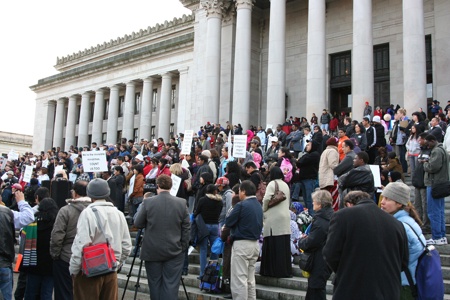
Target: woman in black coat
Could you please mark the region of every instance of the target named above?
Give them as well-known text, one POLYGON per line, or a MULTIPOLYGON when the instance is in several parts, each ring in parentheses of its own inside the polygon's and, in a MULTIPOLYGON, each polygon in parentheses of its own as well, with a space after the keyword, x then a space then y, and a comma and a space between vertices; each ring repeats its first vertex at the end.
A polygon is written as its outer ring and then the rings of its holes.
POLYGON ((323 259, 322 250, 326 242, 330 220, 333 214, 331 194, 325 190, 315 191, 312 195, 313 203, 313 208, 315 212, 308 235, 304 235, 299 241, 298 246, 306 253, 310 253, 314 255, 313 260, 313 267, 308 280, 308 288, 305 300, 314 299, 326 299, 326 283, 331 274, 331 270, 323 259))

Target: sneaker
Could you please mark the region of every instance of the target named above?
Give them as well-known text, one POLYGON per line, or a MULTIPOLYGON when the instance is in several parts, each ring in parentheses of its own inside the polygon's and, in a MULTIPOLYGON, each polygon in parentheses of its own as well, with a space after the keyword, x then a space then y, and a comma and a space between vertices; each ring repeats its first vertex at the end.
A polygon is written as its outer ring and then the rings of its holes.
POLYGON ((448 244, 446 237, 442 237, 442 238, 435 240, 433 241, 435 241, 435 245, 444 245, 448 244))
POLYGON ((428 239, 427 241, 426 239, 426 244, 429 245, 435 245, 436 244, 436 240, 432 239, 428 239))

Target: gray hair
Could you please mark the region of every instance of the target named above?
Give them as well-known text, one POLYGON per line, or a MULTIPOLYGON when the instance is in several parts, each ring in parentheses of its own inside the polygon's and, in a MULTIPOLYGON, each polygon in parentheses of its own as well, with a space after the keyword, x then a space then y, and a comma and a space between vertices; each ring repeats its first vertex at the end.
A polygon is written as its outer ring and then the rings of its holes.
POLYGON ((329 191, 325 190, 318 190, 311 194, 314 203, 315 202, 321 205, 322 208, 329 207, 331 207, 332 203, 332 197, 329 191))

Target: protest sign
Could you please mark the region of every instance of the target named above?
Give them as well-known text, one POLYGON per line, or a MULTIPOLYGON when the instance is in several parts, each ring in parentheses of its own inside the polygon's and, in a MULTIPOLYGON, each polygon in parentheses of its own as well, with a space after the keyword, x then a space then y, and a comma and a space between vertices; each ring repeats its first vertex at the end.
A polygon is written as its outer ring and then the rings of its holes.
POLYGON ((245 158, 246 156, 247 136, 248 135, 236 135, 234 136, 233 155, 231 155, 235 158, 245 158))
POLYGON ((97 172, 108 171, 106 156, 106 152, 104 151, 83 151, 82 153, 83 167, 84 171, 87 172, 97 172))
POLYGON ((379 165, 369 165, 370 168, 374 178, 374 186, 376 187, 380 187, 382 186, 381 182, 380 169, 379 165))
POLYGON ((171 187, 170 193, 172 196, 176 196, 178 192, 179 187, 180 189, 181 181, 182 181, 181 178, 173 174, 171 175, 172 183, 172 189, 171 187))
POLYGON ((31 179, 34 167, 32 166, 26 166, 23 178, 23 181, 29 183, 31 179))
POLYGON ((12 148, 8 154, 8 160, 11 161, 18 160, 19 156, 19 153, 14 151, 12 148))
POLYGON ((184 136, 182 144, 182 149, 181 154, 190 154, 193 137, 193 130, 186 130, 184 134, 184 136))

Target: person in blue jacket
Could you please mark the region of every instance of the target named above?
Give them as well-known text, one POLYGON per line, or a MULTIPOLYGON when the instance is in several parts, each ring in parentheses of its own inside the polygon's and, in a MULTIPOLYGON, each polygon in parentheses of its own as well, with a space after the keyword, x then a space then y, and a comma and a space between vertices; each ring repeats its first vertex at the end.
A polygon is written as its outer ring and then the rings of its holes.
MULTIPOLYGON (((381 209, 394 216, 399 221, 403 223, 407 235, 409 252, 409 257, 408 268, 411 274, 416 274, 416 268, 418 263, 418 259, 424 250, 425 238, 422 233, 421 227, 422 223, 416 210, 410 201, 410 190, 409 186, 401 182, 391 182, 383 189, 382 196, 381 209), (420 236, 421 242, 419 239, 420 236)), ((401 299, 415 299, 412 294, 405 272, 401 272, 402 287, 401 292, 401 299)), ((415 276, 412 276, 415 284, 415 276)))

